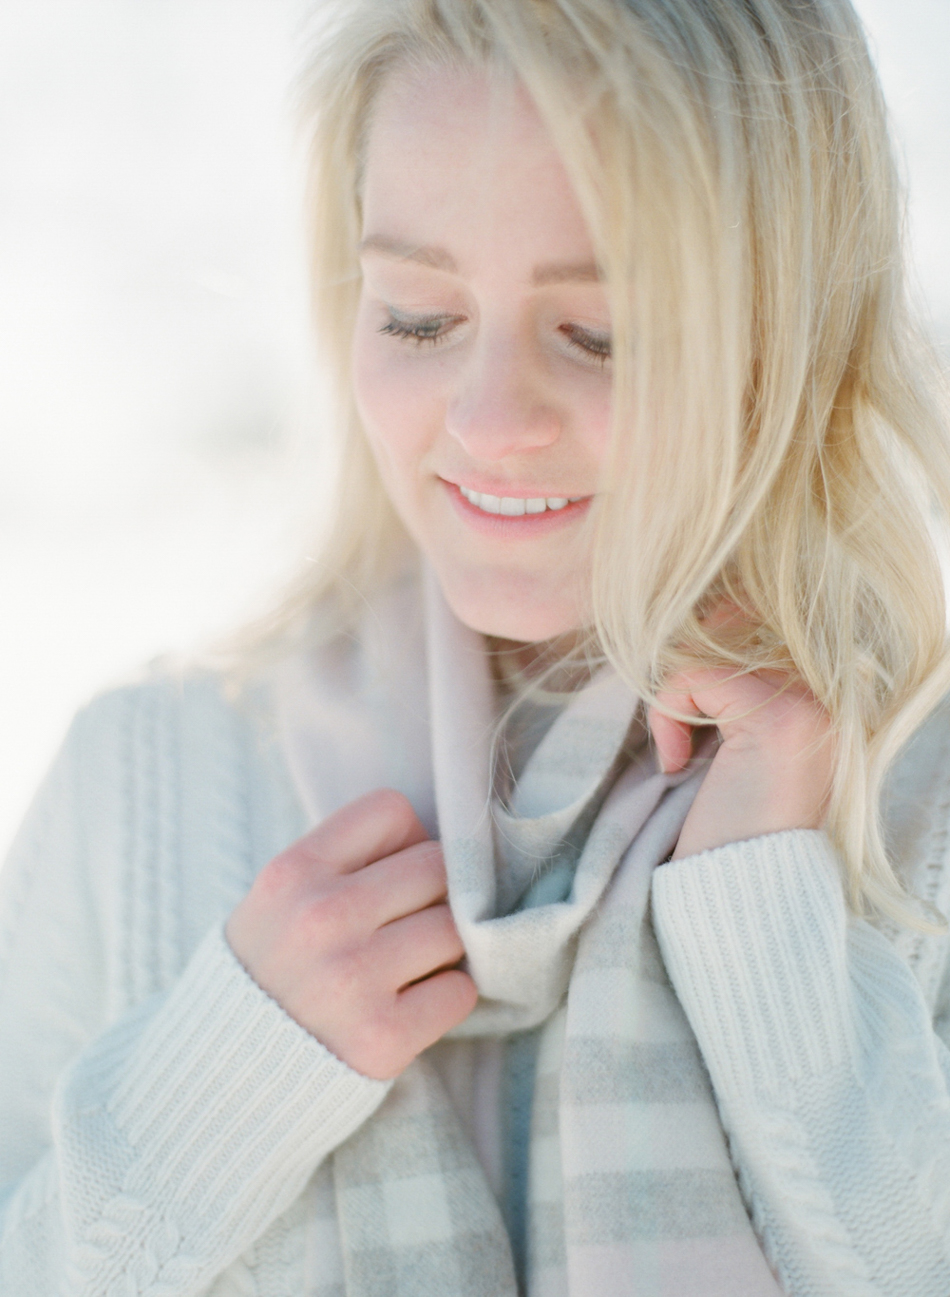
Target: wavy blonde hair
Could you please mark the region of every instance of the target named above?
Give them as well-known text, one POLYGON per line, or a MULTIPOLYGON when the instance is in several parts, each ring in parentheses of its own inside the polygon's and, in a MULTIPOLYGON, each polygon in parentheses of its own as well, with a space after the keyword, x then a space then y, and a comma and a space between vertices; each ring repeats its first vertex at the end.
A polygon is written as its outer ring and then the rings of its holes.
POLYGON ((711 659, 747 672, 769 667, 793 671, 828 709, 836 735, 836 779, 827 823, 846 865, 852 905, 907 919, 911 911, 885 852, 878 812, 882 779, 894 756, 949 687, 944 591, 934 525, 950 513, 950 456, 943 394, 930 353, 913 326, 905 301, 901 200, 879 87, 859 20, 847 0, 350 0, 324 11, 317 50, 305 79, 310 139, 314 290, 318 330, 335 378, 343 445, 334 519, 323 552, 282 612, 284 627, 318 604, 345 623, 356 603, 404 562, 408 543, 379 479, 355 410, 349 380, 350 342, 359 290, 360 186, 364 144, 378 88, 392 66, 409 60, 507 68, 526 87, 557 144, 584 210, 610 295, 614 334, 614 430, 607 484, 590 517, 594 529, 593 630, 598 646, 646 699, 684 661, 711 659), (724 596, 746 613, 738 633, 703 617, 724 596))

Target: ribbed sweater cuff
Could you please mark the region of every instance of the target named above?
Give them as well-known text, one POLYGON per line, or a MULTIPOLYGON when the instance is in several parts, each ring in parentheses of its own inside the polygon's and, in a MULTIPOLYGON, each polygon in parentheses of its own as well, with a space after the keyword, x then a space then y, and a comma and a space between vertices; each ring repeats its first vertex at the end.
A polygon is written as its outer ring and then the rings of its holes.
POLYGON ((836 858, 828 838, 823 832, 802 830, 778 833, 732 844, 669 863, 655 871, 652 888, 654 922, 667 970, 694 1030, 718 1092, 748 1096, 751 1091, 779 1092, 803 1076, 823 1073, 845 1061, 852 1049, 845 947, 847 916, 836 858))
POLYGON ((380 1104, 392 1084, 366 1078, 347 1067, 285 1013, 248 975, 231 951, 220 927, 208 934, 175 987, 127 1054, 107 1105, 113 1122, 136 1153, 124 1191, 146 1202, 161 1194, 165 1212, 180 1222, 237 1237, 254 1237, 290 1195, 295 1197, 320 1161, 359 1127, 380 1104))

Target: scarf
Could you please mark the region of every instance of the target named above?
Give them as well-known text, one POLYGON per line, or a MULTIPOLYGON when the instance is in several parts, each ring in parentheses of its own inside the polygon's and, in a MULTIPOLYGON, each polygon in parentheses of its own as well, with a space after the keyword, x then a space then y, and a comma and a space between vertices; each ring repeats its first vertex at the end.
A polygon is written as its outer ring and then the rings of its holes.
MULTIPOLYGON (((527 1297, 777 1297, 780 1291, 756 1240, 736 1181, 709 1080, 691 1029, 666 975, 649 918, 651 872, 673 849, 703 770, 663 775, 643 746, 631 762, 618 759, 637 719, 637 701, 616 675, 605 669, 572 698, 537 746, 505 802, 494 796, 491 771, 496 702, 483 639, 456 620, 431 577, 426 577, 423 654, 404 601, 384 600, 367 615, 361 667, 347 666, 350 701, 312 665, 291 691, 293 720, 285 729, 287 756, 312 809, 323 813, 376 785, 400 762, 421 789, 429 764, 419 746, 431 737, 431 791, 414 797, 424 824, 434 811, 448 874, 450 903, 481 998, 451 1037, 505 1037, 534 1028, 538 1033, 528 1161, 526 1279, 527 1297), (347 714, 346 730, 366 740, 345 751, 331 741, 347 714), (421 700, 427 676, 428 710, 421 700)), ((505 1223, 473 1148, 432 1062, 423 1054, 398 1077, 382 1106, 332 1157, 315 1179, 317 1293, 344 1297, 517 1297, 519 1286, 505 1223)))

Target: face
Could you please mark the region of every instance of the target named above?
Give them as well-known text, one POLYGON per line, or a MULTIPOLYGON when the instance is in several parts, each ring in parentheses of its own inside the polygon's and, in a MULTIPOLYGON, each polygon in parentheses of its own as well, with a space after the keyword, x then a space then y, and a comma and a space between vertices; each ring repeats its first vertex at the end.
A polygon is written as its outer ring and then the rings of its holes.
POLYGON ((367 143, 362 254, 363 282, 354 342, 354 384, 358 408, 387 490, 404 524, 434 568, 450 606, 462 621, 483 633, 521 641, 544 640, 584 625, 589 608, 590 546, 585 522, 600 481, 611 421, 610 320, 590 238, 563 166, 525 92, 485 73, 434 68, 393 73, 381 91, 367 143))

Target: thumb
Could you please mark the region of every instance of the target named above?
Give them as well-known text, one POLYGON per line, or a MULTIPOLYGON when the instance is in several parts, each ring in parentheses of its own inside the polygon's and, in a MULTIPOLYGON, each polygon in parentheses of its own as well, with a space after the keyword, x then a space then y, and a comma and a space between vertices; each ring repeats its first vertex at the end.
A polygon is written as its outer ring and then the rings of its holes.
POLYGON ((648 724, 657 753, 660 769, 665 774, 674 774, 684 769, 690 759, 692 751, 692 728, 686 722, 670 717, 655 707, 651 707, 648 712, 648 724))

